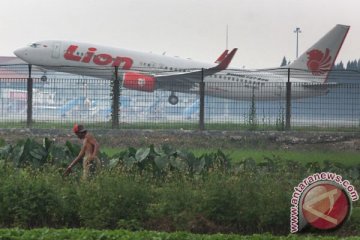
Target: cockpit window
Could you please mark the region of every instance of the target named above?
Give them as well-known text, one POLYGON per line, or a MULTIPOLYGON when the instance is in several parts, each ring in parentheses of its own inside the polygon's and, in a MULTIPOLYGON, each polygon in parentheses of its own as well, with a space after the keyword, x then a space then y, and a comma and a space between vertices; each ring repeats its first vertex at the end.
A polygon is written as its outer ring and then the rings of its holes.
POLYGON ((38 48, 41 44, 37 43, 32 43, 31 45, 30 43, 30 47, 34 48, 38 48))

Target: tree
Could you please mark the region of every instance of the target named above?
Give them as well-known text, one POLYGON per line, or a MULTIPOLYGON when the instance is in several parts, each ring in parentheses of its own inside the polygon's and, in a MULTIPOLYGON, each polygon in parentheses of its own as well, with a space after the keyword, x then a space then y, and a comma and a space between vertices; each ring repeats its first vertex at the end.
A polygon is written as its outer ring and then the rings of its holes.
POLYGON ((340 70, 338 71, 344 70, 344 65, 342 61, 339 62, 341 63, 335 64, 334 63, 333 70, 340 70))
POLYGON ((358 61, 355 59, 353 62, 352 70, 357 71, 358 69, 358 61))
POLYGON ((355 60, 352 62, 352 66, 351 70, 355 70, 356 72, 357 68, 357 60, 355 60))
POLYGON ((285 56, 284 56, 281 64, 280 67, 286 66, 287 64, 287 60, 285 56))
POLYGON ((342 61, 340 61, 340 62, 337 66, 336 70, 344 70, 344 66, 342 61))
POLYGON ((358 63, 357 60, 352 60, 354 61, 348 61, 346 70, 354 70, 356 71, 358 67, 358 63))
POLYGON ((350 70, 351 66, 351 62, 349 61, 348 61, 346 66, 346 70, 350 70))

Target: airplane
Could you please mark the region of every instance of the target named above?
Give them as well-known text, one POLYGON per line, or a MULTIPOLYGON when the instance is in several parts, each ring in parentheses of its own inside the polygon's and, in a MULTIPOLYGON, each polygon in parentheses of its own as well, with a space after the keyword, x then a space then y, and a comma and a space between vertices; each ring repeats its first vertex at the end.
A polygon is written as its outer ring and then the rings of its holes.
POLYGON ((326 83, 329 74, 349 30, 350 26, 338 24, 334 27, 296 60, 281 69, 267 69, 259 71, 239 69, 227 69, 238 48, 235 48, 231 51, 225 50, 214 63, 204 63, 193 60, 141 52, 86 43, 52 40, 35 42, 29 46, 15 50, 14 54, 25 62, 45 69, 107 79, 114 79, 114 68, 118 66, 123 87, 134 90, 152 92, 159 89, 172 92, 168 99, 170 104, 175 105, 179 102, 175 92, 192 93, 199 93, 199 83, 203 77, 205 84, 205 95, 236 100, 250 100, 254 98, 262 100, 270 100, 283 99, 286 94, 285 85, 288 80, 288 69, 291 69, 292 98, 302 98, 323 95, 327 94, 331 85, 326 83))
MULTIPOLYGON (((174 105, 178 103, 178 98, 175 94, 175 90, 184 91, 189 88, 201 78, 201 72, 199 69, 206 68, 210 70, 214 73, 226 69, 230 63, 238 48, 234 48, 230 53, 226 50, 221 54, 214 64, 204 63, 187 59, 134 51, 97 45, 93 44, 62 41, 41 41, 31 44, 27 47, 15 50, 14 54, 19 58, 30 64, 37 66, 41 69, 45 69, 107 79, 113 79, 115 65, 119 68, 123 82, 123 86, 129 89, 149 92, 153 92, 157 89, 166 89, 171 91, 168 102, 174 105), (174 77, 177 81, 177 84, 172 81, 168 82, 174 77)), ((209 75, 211 73, 206 73, 205 76, 209 75)))

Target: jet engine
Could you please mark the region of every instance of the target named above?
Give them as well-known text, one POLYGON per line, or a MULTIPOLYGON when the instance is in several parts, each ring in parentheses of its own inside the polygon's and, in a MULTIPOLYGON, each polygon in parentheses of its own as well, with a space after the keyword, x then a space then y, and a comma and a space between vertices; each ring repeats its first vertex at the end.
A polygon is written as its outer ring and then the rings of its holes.
POLYGON ((155 89, 155 85, 156 81, 154 77, 153 76, 145 75, 140 73, 132 72, 125 72, 123 76, 123 86, 128 89, 142 91, 149 92, 153 92, 155 89))

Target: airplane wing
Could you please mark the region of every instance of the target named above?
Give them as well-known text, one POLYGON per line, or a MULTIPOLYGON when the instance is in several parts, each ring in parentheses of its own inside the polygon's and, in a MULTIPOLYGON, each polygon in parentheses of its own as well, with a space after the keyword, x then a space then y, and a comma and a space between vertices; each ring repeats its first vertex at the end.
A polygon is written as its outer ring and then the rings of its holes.
POLYGON ((304 83, 301 85, 305 88, 314 89, 323 89, 334 88, 338 88, 344 85, 343 83, 337 83, 333 82, 335 83, 304 83))
MULTIPOLYGON (((0 77, 5 78, 5 77, 20 78, 27 78, 29 73, 28 70, 28 66, 27 68, 28 63, 24 61, 17 57, 9 56, 0 56, 0 77)), ((46 69, 39 66, 34 66, 33 64, 32 69, 33 72, 37 71, 44 72, 48 71, 46 69)))
POLYGON ((234 48, 230 53, 226 55, 220 63, 214 67, 207 69, 200 70, 198 69, 193 71, 173 74, 162 74, 164 75, 159 74, 154 76, 156 80, 157 86, 158 89, 171 90, 176 86, 176 89, 181 89, 188 90, 192 88, 196 85, 201 82, 202 77, 204 77, 212 75, 227 68, 235 54, 238 48, 234 48))

